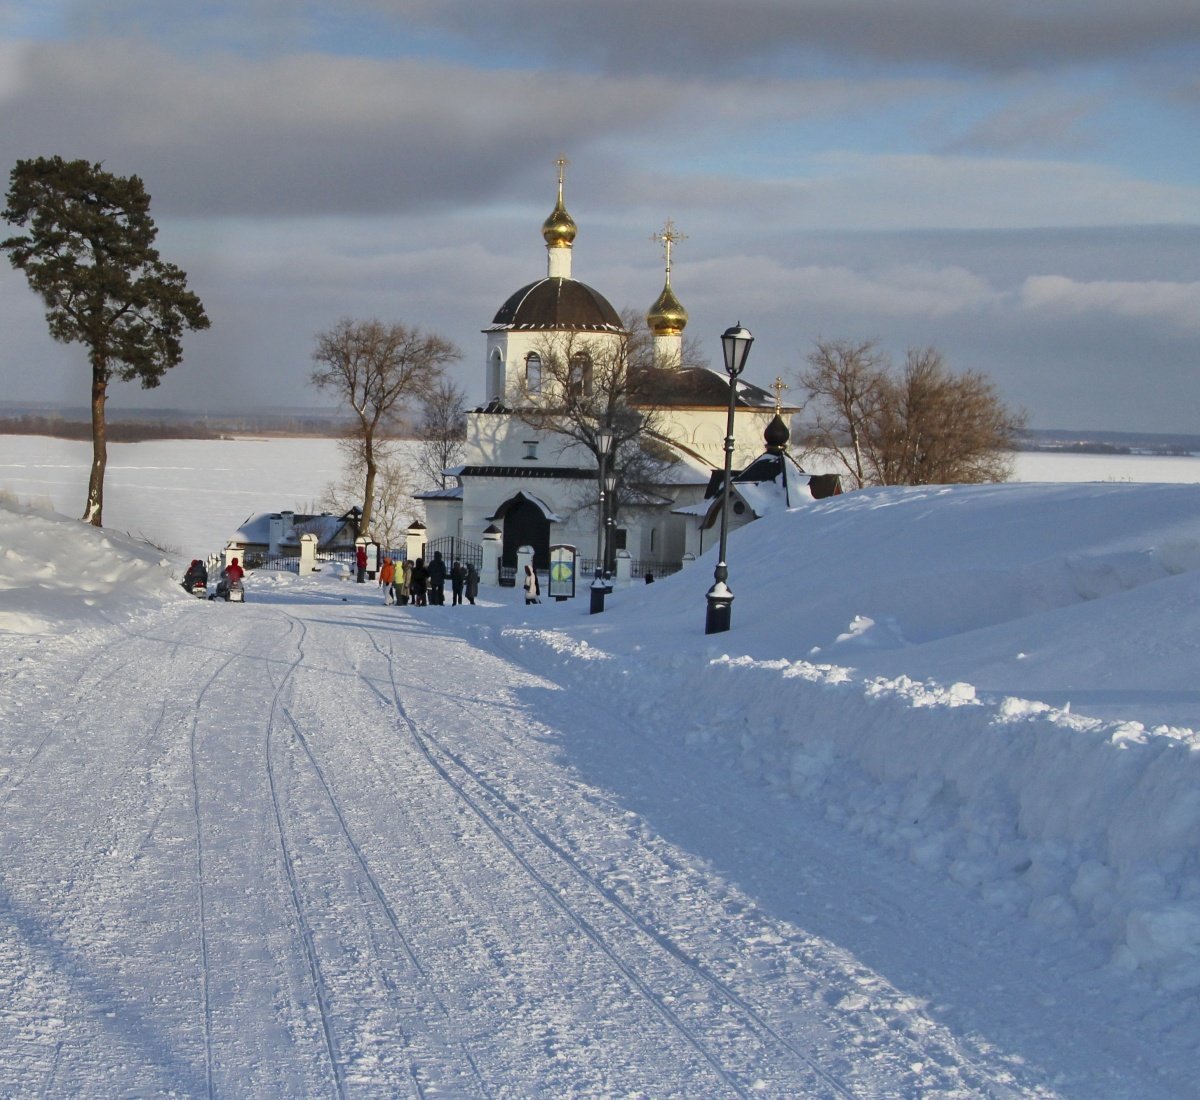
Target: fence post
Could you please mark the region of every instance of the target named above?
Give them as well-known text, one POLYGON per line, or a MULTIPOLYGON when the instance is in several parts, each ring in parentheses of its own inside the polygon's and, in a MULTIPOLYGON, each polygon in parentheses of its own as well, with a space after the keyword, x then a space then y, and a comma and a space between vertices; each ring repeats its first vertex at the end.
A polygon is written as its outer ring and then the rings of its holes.
POLYGON ((489 525, 482 535, 482 542, 483 558, 480 572, 481 582, 498 586, 500 582, 499 570, 502 553, 502 532, 493 525, 489 525))
POLYGON ((629 550, 618 550, 615 555, 616 581, 619 585, 628 586, 632 581, 632 559, 629 550))
POLYGON ((318 540, 316 535, 312 533, 306 533, 300 536, 300 550, 299 575, 306 576, 316 572, 316 552, 318 540))
POLYGON ((425 544, 426 526, 419 520, 414 520, 407 529, 405 549, 407 560, 414 562, 419 558, 425 558, 425 544))

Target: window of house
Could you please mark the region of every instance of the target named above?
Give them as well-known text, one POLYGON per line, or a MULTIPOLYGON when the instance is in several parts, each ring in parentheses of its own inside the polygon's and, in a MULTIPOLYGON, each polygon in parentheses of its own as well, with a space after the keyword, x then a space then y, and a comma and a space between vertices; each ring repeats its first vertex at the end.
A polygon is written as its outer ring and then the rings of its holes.
POLYGON ((530 460, 536 460, 537 456, 538 440, 524 440, 525 454, 523 459, 530 460))
POLYGON ((542 363, 539 355, 532 353, 525 358, 525 382, 526 392, 533 394, 540 392, 542 381, 542 363))
POLYGON ((504 381, 503 362, 499 350, 495 350, 489 363, 488 378, 489 399, 498 400, 502 399, 504 395, 504 381))
POLYGON ((590 357, 583 353, 578 353, 571 358, 569 373, 569 391, 572 396, 590 396, 593 391, 593 369, 590 357))

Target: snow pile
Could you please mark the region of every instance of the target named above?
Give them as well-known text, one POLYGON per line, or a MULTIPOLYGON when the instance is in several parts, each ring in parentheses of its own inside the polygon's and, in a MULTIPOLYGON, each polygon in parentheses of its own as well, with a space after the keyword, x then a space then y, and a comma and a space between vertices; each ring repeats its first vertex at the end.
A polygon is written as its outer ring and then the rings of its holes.
POLYGON ((160 608, 167 600, 188 599, 170 572, 170 562, 156 549, 121 536, 57 515, 0 499, 0 634, 30 635, 65 634, 82 626, 97 625, 160 608))
MULTIPOLYGON (((704 594, 712 580, 712 556, 673 577, 615 592, 604 615, 587 615, 587 598, 526 608, 512 590, 485 589, 479 606, 424 616, 474 634, 480 645, 511 650, 558 681, 599 697, 618 721, 672 733, 712 768, 735 763, 772 791, 797 799, 927 871, 953 879, 1008 914, 1101 946, 1114 968, 1149 976, 1174 996, 1193 997, 1200 986, 1200 736, 1200 689, 1200 485, 1019 485, 868 490, 772 515, 730 536, 733 630, 704 636, 704 594)), ((0 507, 0 633, 61 635, 188 601, 157 551, 76 522, 7 505, 0 507)), ((257 576, 250 589, 280 585, 338 601, 375 595, 327 576, 305 580, 257 576)))
POLYGON ((628 720, 671 728, 699 753, 731 757, 768 787, 821 807, 825 815, 924 868, 952 878, 1007 912, 1103 945, 1114 967, 1151 974, 1163 990, 1189 995, 1200 988, 1200 741, 1200 692, 1195 689, 1200 643, 1200 487, 1160 485, 1007 486, 872 490, 796 509, 736 532, 729 545, 734 628, 726 635, 703 636, 704 592, 711 580, 711 559, 652 586, 615 593, 603 617, 583 617, 568 605, 547 609, 555 628, 509 627, 501 636, 554 674, 601 695, 628 720))

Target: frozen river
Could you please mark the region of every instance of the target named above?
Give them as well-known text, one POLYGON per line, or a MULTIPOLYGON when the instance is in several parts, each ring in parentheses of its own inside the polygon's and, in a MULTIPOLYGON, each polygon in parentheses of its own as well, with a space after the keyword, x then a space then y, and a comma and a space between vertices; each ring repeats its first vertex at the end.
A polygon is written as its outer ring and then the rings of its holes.
MULTIPOLYGON (((244 438, 229 440, 174 440, 110 445, 105 487, 104 525, 145 538, 188 559, 219 550, 249 515, 280 510, 318 511, 327 486, 338 478, 343 460, 335 440, 315 438, 244 438)), ((78 516, 82 513, 91 458, 91 444, 45 437, 0 436, 0 492, 8 491, 24 501, 46 504, 65 515, 78 516)), ((1022 481, 1063 481, 1200 482, 1200 457, 1023 453, 1017 454, 1016 479, 1022 481)))

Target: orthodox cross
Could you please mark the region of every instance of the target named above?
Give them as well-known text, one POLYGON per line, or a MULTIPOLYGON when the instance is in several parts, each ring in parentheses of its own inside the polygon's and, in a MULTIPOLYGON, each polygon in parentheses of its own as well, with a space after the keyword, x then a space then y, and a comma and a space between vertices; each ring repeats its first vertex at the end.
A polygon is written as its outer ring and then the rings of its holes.
POLYGON ((781 413, 782 405, 782 393, 790 388, 784 382, 781 376, 778 376, 771 387, 775 392, 775 411, 777 415, 781 413))
POLYGON ((570 163, 566 156, 560 155, 555 161, 558 171, 558 188, 560 201, 562 197, 565 174, 565 169, 570 163))
POLYGON ((663 243, 666 265, 666 280, 669 285, 671 267, 671 256, 673 244, 677 241, 688 239, 686 235, 677 230, 672 220, 668 218, 662 230, 651 237, 652 241, 663 243))

